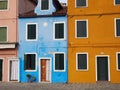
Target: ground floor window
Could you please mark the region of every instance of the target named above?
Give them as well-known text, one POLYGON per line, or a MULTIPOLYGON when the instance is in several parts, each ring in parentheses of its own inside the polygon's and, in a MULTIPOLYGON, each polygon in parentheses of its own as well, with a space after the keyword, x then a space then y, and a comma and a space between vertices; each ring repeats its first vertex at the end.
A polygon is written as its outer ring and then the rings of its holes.
POLYGON ((36 54, 25 54, 24 57, 24 70, 35 70, 36 64, 35 65, 36 59, 36 54))
POLYGON ((117 57, 117 70, 120 70, 120 52, 117 52, 116 59, 117 57))
POLYGON ((88 54, 86 53, 77 53, 76 56, 76 66, 77 70, 88 70, 88 54))
POLYGON ((65 54, 63 53, 56 53, 54 54, 55 64, 55 71, 64 71, 65 69, 65 60, 64 62, 65 58, 65 54))

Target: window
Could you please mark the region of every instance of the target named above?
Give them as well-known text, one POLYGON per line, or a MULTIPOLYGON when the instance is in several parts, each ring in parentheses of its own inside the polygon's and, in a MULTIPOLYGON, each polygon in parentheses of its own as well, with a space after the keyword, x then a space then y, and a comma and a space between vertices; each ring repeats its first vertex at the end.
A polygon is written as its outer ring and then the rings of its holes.
POLYGON ((76 7, 86 7, 87 5, 87 0, 76 0, 76 7))
POLYGON ((55 53, 54 60, 55 58, 55 71, 64 71, 65 67, 64 57, 64 53, 55 53))
POLYGON ((120 4, 120 0, 115 0, 115 2, 116 6, 118 4, 120 4))
POLYGON ((120 37, 120 19, 116 19, 116 23, 115 21, 116 25, 116 32, 115 30, 116 34, 115 32, 116 36, 116 37, 120 37))
POLYGON ((7 27, 0 27, 0 42, 6 42, 7 40, 7 27))
POLYGON ((117 54, 117 70, 120 70, 120 52, 118 53, 117 54))
POLYGON ((54 38, 57 39, 64 39, 64 23, 60 22, 62 23, 57 22, 59 23, 55 23, 54 26, 54 30, 55 28, 54 33, 55 31, 54 35, 55 33, 54 38))
POLYGON ((87 38, 88 36, 87 34, 88 32, 87 28, 88 30, 87 25, 87 20, 82 20, 84 21, 76 21, 76 37, 79 38, 87 38))
POLYGON ((24 57, 24 70, 35 70, 36 64, 35 66, 36 58, 36 54, 25 54, 24 57))
POLYGON ((36 40, 37 38, 36 33, 37 35, 36 24, 27 24, 27 40, 36 40))
POLYGON ((0 0, 0 10, 6 10, 8 5, 8 0, 0 0))
POLYGON ((77 61, 76 60, 77 64, 77 70, 88 70, 88 54, 86 53, 77 53, 76 59, 77 61))
POLYGON ((41 0, 41 10, 48 10, 49 8, 49 0, 41 0))

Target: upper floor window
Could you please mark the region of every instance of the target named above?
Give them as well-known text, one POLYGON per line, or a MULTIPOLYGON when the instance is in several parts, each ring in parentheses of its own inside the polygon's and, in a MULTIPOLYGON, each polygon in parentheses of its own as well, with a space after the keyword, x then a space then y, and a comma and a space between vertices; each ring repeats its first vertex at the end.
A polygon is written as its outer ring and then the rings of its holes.
POLYGON ((76 56, 76 65, 77 63, 76 67, 77 65, 77 70, 88 70, 88 54, 86 53, 77 53, 76 56))
POLYGON ((7 40, 7 27, 0 27, 0 42, 6 42, 7 40))
POLYGON ((77 20, 76 23, 76 38, 87 38, 88 36, 88 29, 87 20, 77 20))
POLYGON ((32 23, 34 24, 30 23, 32 24, 27 24, 27 40, 36 40, 37 38, 37 24, 32 23))
POLYGON ((8 4, 8 0, 0 0, 0 10, 6 10, 8 7, 7 8, 8 4))
POLYGON ((64 53, 55 53, 54 57, 55 61, 55 69, 53 70, 58 71, 64 71, 65 69, 65 57, 64 53))
POLYGON ((115 35, 116 37, 120 37, 120 19, 115 19, 115 35))
POLYGON ((57 39, 55 40, 60 39, 58 40, 62 39, 66 38, 64 36, 65 32, 64 34, 64 29, 65 25, 64 27, 64 22, 55 22, 54 25, 54 39, 57 39))
POLYGON ((41 0, 41 10, 48 10, 49 8, 49 0, 41 0))
POLYGON ((76 7, 86 7, 87 5, 87 0, 76 0, 76 7))
POLYGON ((116 56, 117 62, 117 70, 120 70, 120 52, 117 52, 116 56))
POLYGON ((36 68, 36 54, 25 54, 24 57, 24 70, 35 70, 36 68))
POLYGON ((120 0, 115 0, 115 5, 116 5, 120 4, 120 0))

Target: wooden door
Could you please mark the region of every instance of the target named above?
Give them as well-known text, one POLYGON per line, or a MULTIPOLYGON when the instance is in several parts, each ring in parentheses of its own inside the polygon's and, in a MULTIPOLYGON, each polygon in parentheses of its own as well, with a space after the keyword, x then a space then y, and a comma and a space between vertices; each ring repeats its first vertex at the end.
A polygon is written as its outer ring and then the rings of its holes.
POLYGON ((108 81, 108 57, 97 57, 97 77, 98 81, 108 81))
POLYGON ((48 59, 41 59, 41 82, 50 82, 50 78, 51 74, 50 71, 50 60, 48 59))

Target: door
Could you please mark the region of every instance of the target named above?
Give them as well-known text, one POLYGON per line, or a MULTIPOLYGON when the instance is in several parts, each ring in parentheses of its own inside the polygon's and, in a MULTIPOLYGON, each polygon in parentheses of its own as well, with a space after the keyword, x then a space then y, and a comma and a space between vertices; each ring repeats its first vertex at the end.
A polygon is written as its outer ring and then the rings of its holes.
POLYGON ((51 77, 50 64, 50 59, 41 59, 41 82, 50 82, 51 77))
POLYGON ((97 57, 97 80, 100 81, 108 81, 108 57, 97 57))
POLYGON ((4 60, 0 59, 0 81, 2 81, 2 73, 3 67, 2 69, 3 65, 3 61, 4 60))
POLYGON ((10 60, 10 79, 9 77, 10 81, 18 81, 18 60, 10 60))

